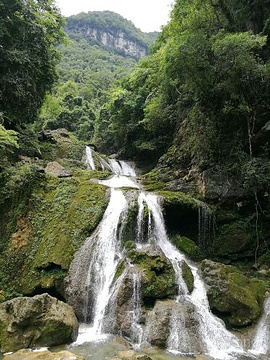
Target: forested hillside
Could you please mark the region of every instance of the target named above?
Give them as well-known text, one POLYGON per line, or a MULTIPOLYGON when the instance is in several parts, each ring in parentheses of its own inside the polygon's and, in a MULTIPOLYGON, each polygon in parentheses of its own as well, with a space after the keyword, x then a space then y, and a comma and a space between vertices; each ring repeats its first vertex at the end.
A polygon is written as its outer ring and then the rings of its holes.
POLYGON ((157 35, 156 33, 149 34, 143 33, 130 22, 119 15, 108 11, 83 13, 67 18, 65 30, 68 37, 67 44, 61 46, 62 59, 58 67, 59 80, 53 91, 52 95, 48 95, 40 115, 40 127, 51 129, 63 127, 75 133, 80 139, 87 140, 93 138, 101 107, 107 102, 110 90, 119 83, 119 81, 133 70, 139 58, 146 55, 149 47, 154 41, 157 35))
MULTIPOLYGON (((269 246, 267 223, 270 217, 269 194, 270 166, 270 135, 269 128, 270 100, 269 27, 270 5, 269 1, 191 1, 177 0, 172 13, 170 23, 163 30, 154 46, 153 53, 140 61, 134 72, 123 81, 121 86, 111 92, 109 101, 102 110, 99 122, 100 147, 110 153, 118 152, 122 157, 134 159, 149 167, 158 166, 148 177, 155 180, 157 187, 200 194, 208 201, 234 209, 236 218, 241 214, 238 224, 227 226, 222 236, 224 242, 231 231, 243 237, 241 228, 252 233, 252 241, 242 239, 251 252, 256 254, 269 246)), ((225 254, 229 249, 220 252, 225 254)), ((213 250, 216 255, 220 251, 213 250)))

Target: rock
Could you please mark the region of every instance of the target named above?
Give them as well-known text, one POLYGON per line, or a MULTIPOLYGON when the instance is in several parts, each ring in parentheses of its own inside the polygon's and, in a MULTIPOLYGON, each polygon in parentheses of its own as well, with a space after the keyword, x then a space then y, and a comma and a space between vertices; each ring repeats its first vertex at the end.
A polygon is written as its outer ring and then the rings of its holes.
POLYGON ((243 188, 241 181, 238 179, 233 177, 229 177, 227 173, 218 169, 214 168, 215 169, 209 169, 204 171, 201 175, 201 183, 199 186, 199 192, 205 199, 212 200, 233 200, 235 201, 246 197, 248 194, 247 190, 243 188))
POLYGON ((32 297, 20 297, 0 304, 0 345, 1 351, 16 351, 23 348, 51 346, 69 343, 76 339, 78 332, 78 323, 73 310, 70 306, 47 294, 43 294, 32 297))
POLYGON ((173 299, 168 301, 157 301, 147 321, 147 335, 148 333, 147 341, 151 344, 162 348, 166 348, 167 341, 169 334, 169 328, 170 320, 172 309, 174 303, 173 299))
POLYGON ((225 257, 233 260, 246 258, 248 257, 253 258, 256 247, 256 245, 253 234, 251 232, 247 227, 247 222, 239 220, 224 224, 220 225, 217 233, 213 240, 212 251, 215 255, 225 257))
POLYGON ((230 265, 226 265, 208 260, 204 260, 201 266, 203 278, 208 287, 207 293, 210 306, 212 311, 224 320, 228 327, 243 327, 253 324, 260 316, 265 295, 266 287, 265 283, 259 280, 253 278, 249 278, 245 276, 236 268, 230 265))
POLYGON ((40 140, 46 140, 51 142, 52 143, 56 143, 59 138, 67 138, 65 139, 69 140, 69 135, 68 131, 64 128, 58 128, 60 129, 53 130, 49 130, 43 131, 42 135, 42 139, 40 140))
POLYGON ((167 301, 157 301, 152 312, 147 320, 146 326, 147 340, 151 345, 157 346, 165 349, 168 345, 169 335, 172 328, 176 331, 175 338, 178 342, 174 345, 180 353, 201 353, 202 350, 200 342, 200 336, 198 331, 199 327, 199 321, 194 307, 190 302, 181 303, 171 300, 167 301), (176 329, 174 328, 176 324, 176 329))
POLYGON ((83 360, 83 358, 72 353, 68 351, 63 351, 55 353, 53 353, 47 350, 43 351, 34 352, 30 350, 19 350, 18 352, 8 355, 4 355, 4 360, 83 360))
POLYGON ((185 283, 188 289, 189 293, 190 293, 193 291, 194 287, 194 277, 192 272, 190 268, 187 263, 183 260, 181 263, 182 276, 185 283))
POLYGON ((133 250, 129 251, 128 255, 130 258, 132 263, 136 264, 143 272, 142 281, 142 298, 145 303, 152 302, 156 299, 161 299, 174 296, 177 292, 177 289, 175 275, 173 267, 169 260, 167 259, 161 250, 158 246, 150 246, 141 250, 133 250))
POLYGON ((63 177, 70 177, 72 176, 72 172, 69 170, 67 170, 57 162, 55 161, 48 163, 45 169, 45 173, 51 176, 56 177, 62 178, 63 177))
POLYGON ((186 237, 177 235, 172 238, 173 243, 177 248, 179 250, 182 252, 184 252, 191 260, 196 261, 200 261, 203 259, 203 255, 201 250, 195 243, 195 242, 186 237))
MULTIPOLYGON (((141 279, 143 274, 140 268, 133 266, 128 268, 122 280, 116 295, 115 308, 115 313, 113 310, 113 305, 109 312, 114 313, 116 318, 116 322, 114 332, 119 332, 123 336, 127 337, 134 343, 138 342, 140 334, 138 326, 144 322, 145 315, 145 311, 142 306, 141 289, 141 279), (134 312, 134 307, 138 306, 137 307, 137 311, 134 312), (136 295, 134 292, 135 288, 137 291, 136 295), (136 316, 136 319, 133 317, 136 316)), ((113 325, 115 320, 108 314, 104 323, 104 327, 107 331, 112 332, 113 325)), ((112 303, 115 302, 113 298, 112 303)))

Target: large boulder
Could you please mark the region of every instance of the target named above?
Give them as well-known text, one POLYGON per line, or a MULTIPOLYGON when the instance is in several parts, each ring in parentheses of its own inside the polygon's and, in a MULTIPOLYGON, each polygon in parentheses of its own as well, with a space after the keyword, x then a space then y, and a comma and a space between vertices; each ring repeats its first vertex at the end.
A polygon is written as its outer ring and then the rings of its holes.
POLYGON ((132 263, 137 265, 142 271, 142 298, 145 304, 149 303, 153 303, 157 299, 161 299, 165 298, 172 297, 177 294, 177 288, 175 274, 173 267, 171 263, 165 256, 161 249, 157 246, 149 246, 141 250, 133 250, 129 251, 129 257, 132 263))
POLYGON ((204 260, 201 267, 203 278, 208 287, 207 294, 210 306, 212 311, 223 319, 228 327, 242 327, 250 325, 258 319, 261 313, 263 301, 265 296, 266 286, 264 282, 253 278, 249 278, 243 275, 237 268, 208 260, 204 260))
POLYGON ((78 322, 72 308, 68 305, 46 294, 38 295, 31 298, 25 297, 16 298, 12 300, 0 304, 0 348, 2 352, 12 351, 16 351, 23 348, 50 346, 58 345, 72 342, 76 339, 78 332, 78 322))
POLYGON ((19 350, 19 351, 12 354, 10 354, 4 355, 4 360, 83 360, 83 358, 68 351, 63 351, 55 353, 53 353, 47 350, 43 351, 34 352, 30 350, 22 349, 24 350, 19 350))
POLYGON ((202 350, 200 342, 199 327, 199 319, 195 309, 191 302, 178 302, 171 300, 165 301, 157 301, 152 311, 147 320, 146 326, 147 340, 151 344, 162 348, 171 347, 182 353, 200 353, 202 350))
POLYGON ((55 161, 48 163, 45 169, 45 173, 51 176, 56 177, 62 178, 65 177, 70 177, 72 176, 72 172, 69 170, 67 170, 61 165, 57 162, 55 161))

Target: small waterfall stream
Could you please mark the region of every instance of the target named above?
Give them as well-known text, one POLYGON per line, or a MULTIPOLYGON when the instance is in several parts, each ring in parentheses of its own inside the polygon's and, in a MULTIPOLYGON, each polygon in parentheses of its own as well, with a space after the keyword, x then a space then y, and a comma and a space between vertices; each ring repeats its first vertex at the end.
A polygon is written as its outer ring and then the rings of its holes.
MULTIPOLYGON (((167 342, 167 349, 174 354, 183 355, 193 354, 192 341, 199 341, 203 353, 207 354, 210 358, 223 360, 236 359, 245 353, 236 336, 227 331, 222 321, 211 313, 207 297, 206 289, 196 266, 174 247, 170 241, 167 234, 161 206, 161 200, 157 195, 141 191, 136 179, 136 174, 133 168, 126 162, 113 159, 106 161, 98 155, 100 168, 109 169, 113 172, 113 176, 106 180, 101 180, 97 182, 110 188, 110 200, 102 220, 94 233, 89 237, 81 248, 75 255, 69 271, 67 291, 69 297, 68 302, 73 306, 81 321, 85 323, 81 327, 79 337, 75 345, 103 338, 105 329, 108 333, 108 322, 113 327, 117 327, 117 321, 111 317, 115 317, 117 304, 117 295, 121 282, 128 270, 116 280, 116 273, 119 263, 125 256, 125 251, 122 247, 122 231, 127 218, 129 206, 128 191, 122 191, 120 187, 129 187, 133 193, 137 191, 137 208, 136 232, 133 239, 138 249, 153 245, 159 247, 173 266, 178 287, 178 293, 171 311, 169 336, 167 342), (181 264, 184 260, 189 267, 194 277, 194 289, 190 295, 182 276, 181 264), (193 311, 197 327, 196 334, 192 333, 187 325, 187 320, 183 311, 183 306, 193 311)), ((141 325, 140 319, 142 314, 141 283, 141 273, 133 269, 131 273, 131 286, 132 290, 131 307, 129 311, 130 324, 130 338, 137 349, 147 338, 147 328, 141 325)), ((269 349, 269 340, 270 334, 269 323, 270 297, 265 306, 265 315, 260 322, 251 353, 256 354, 266 353, 269 349)), ((96 169, 91 150, 87 146, 86 151, 86 162, 89 169, 96 169)))
POLYGON ((257 327, 257 331, 256 334, 251 351, 251 353, 255 354, 268 354, 270 357, 270 345, 269 347, 270 341, 270 296, 269 296, 265 303, 264 310, 264 314, 261 319, 257 327))

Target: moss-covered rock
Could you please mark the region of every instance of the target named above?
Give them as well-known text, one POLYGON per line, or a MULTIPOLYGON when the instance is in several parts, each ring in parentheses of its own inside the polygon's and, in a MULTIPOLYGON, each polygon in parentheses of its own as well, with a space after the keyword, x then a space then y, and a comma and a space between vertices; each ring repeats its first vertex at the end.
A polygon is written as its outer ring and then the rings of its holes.
POLYGON ((249 278, 243 275, 237 268, 208 260, 204 260, 201 267, 204 280, 208 286, 207 294, 212 311, 222 318, 228 327, 244 327, 252 324, 260 317, 262 306, 264 300, 266 288, 266 284, 263 282, 254 278, 249 278))
POLYGON ((185 283, 190 294, 193 291, 194 287, 194 277, 192 272, 190 268, 187 263, 183 260, 181 263, 182 276, 185 283))
POLYGON ((142 286, 142 295, 143 299, 147 302, 152 302, 156 299, 161 299, 174 296, 177 291, 175 275, 173 267, 169 260, 165 256, 162 251, 158 247, 154 246, 150 246, 142 250, 133 250, 129 251, 128 255, 132 263, 136 264, 143 271, 142 286))
POLYGON ((44 289, 58 297, 57 293, 63 296, 63 279, 66 274, 74 254, 98 224, 102 217, 108 203, 106 193, 107 189, 103 185, 94 184, 91 180, 93 173, 89 171, 75 171, 73 177, 61 179, 43 175, 43 180, 34 189, 29 199, 30 206, 24 210, 24 216, 18 218, 16 231, 13 235, 11 245, 0 261, 9 263, 4 269, 4 277, 20 294, 31 294, 40 293, 44 289))
POLYGON ((175 246, 176 246, 178 250, 186 254, 191 260, 196 261, 200 261, 203 259, 203 255, 201 250, 195 243, 195 242, 186 237, 178 235, 176 235, 172 237, 172 241, 175 246))
POLYGON ((42 294, 31 298, 22 297, 11 300, 0 305, 0 348, 2 352, 15 351, 24 348, 39 346, 50 346, 63 344, 71 342, 76 339, 78 332, 78 322, 75 316, 74 312, 70 306, 46 294, 42 294))
POLYGON ((250 257, 254 257, 255 248, 256 246, 254 230, 252 231, 248 226, 247 222, 243 220, 233 222, 229 223, 219 226, 218 231, 213 241, 212 247, 212 251, 215 255, 220 256, 227 257, 231 259, 236 259, 250 257))

